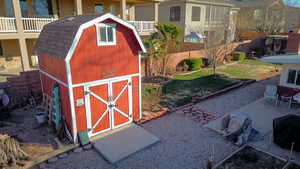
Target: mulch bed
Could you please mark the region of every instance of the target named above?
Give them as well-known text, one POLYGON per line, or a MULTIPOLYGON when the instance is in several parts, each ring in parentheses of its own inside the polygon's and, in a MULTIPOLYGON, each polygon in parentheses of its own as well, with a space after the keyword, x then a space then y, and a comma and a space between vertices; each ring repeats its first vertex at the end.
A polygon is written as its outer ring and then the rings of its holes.
POLYGON ((167 108, 162 108, 162 110, 160 111, 148 114, 144 114, 143 113, 142 118, 138 123, 140 124, 145 123, 149 121, 160 117, 168 113, 169 112, 167 108))
POLYGON ((228 159, 226 160, 218 166, 217 165, 216 169, 282 169, 286 164, 286 162, 282 160, 263 152, 257 150, 251 147, 247 146, 246 147, 242 149, 228 159))
POLYGON ((202 125, 208 124, 210 122, 215 120, 220 117, 219 116, 215 114, 211 114, 206 112, 199 108, 195 108, 191 105, 192 106, 187 106, 182 109, 178 110, 177 113, 180 113, 186 115, 188 117, 189 117, 196 122, 202 125))

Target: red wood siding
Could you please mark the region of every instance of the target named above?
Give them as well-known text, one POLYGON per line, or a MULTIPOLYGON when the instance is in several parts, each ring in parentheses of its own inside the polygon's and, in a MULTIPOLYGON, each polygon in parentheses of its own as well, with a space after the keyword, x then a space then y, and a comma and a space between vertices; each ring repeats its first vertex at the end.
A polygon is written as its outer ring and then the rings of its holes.
MULTIPOLYGON (((81 83, 109 78, 119 76, 138 73, 138 53, 141 49, 132 31, 126 27, 117 23, 116 24, 116 45, 110 46, 97 46, 97 42, 96 27, 92 26, 86 29, 83 33, 76 48, 73 56, 71 60, 71 68, 72 78, 73 84, 81 83)), ((108 20, 104 22, 116 23, 112 21, 108 20)))
POLYGON ((77 107, 76 104, 76 100, 82 98, 84 98, 84 91, 83 87, 75 87, 77 88, 73 88, 73 92, 74 100, 75 110, 77 126, 77 130, 78 132, 82 131, 87 130, 86 118, 85 105, 77 107))
POLYGON ((136 76, 132 77, 132 96, 133 112, 133 120, 136 121, 140 119, 141 118, 140 115, 140 105, 139 100, 140 102, 139 97, 140 97, 139 94, 139 76, 136 76))
POLYGON ((38 56, 39 62, 39 68, 43 71, 48 73, 66 83, 67 83, 67 79, 65 65, 65 61, 62 59, 60 59, 43 55, 42 56, 38 56))
MULTIPOLYGON (((70 133, 72 134, 72 117, 71 115, 69 97, 68 88, 64 86, 59 84, 59 94, 61 101, 61 111, 63 118, 64 119, 66 123, 70 133)), ((51 98, 52 94, 52 85, 57 82, 56 81, 41 73, 41 77, 43 92, 50 96, 51 98)))

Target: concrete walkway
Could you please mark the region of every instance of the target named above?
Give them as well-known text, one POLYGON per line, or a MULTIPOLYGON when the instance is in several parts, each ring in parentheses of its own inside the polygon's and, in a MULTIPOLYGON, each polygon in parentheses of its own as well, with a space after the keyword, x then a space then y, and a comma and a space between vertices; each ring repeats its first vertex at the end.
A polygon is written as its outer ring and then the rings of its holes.
POLYGON ((158 142, 159 138, 150 133, 141 127, 135 124, 130 124, 129 126, 119 131, 101 138, 97 139, 93 145, 94 148, 106 159, 111 163, 115 163, 125 158, 126 158, 132 154, 142 150, 158 142))
MULTIPOLYGON (((233 111, 232 112, 238 112, 247 113, 252 120, 252 124, 253 128, 260 132, 263 136, 267 134, 272 131, 273 118, 274 119, 289 114, 293 114, 299 112, 295 109, 289 109, 287 104, 285 103, 280 104, 279 106, 274 106, 276 105, 272 102, 268 101, 263 98, 261 98, 243 107, 233 111)), ((222 120, 224 118, 220 118, 214 121, 213 121, 206 125, 206 127, 210 128, 220 133, 222 120)), ((232 113, 231 112, 227 113, 223 116, 223 117, 230 113, 232 113)))

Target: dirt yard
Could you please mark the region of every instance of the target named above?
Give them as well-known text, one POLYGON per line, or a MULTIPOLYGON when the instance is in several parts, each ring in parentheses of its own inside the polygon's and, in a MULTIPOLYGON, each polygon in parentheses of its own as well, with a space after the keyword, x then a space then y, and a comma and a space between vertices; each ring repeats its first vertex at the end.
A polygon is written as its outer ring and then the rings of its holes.
POLYGON ((217 169, 282 169, 286 163, 286 162, 272 156, 263 152, 259 151, 256 150, 250 147, 245 147, 240 151, 235 154, 230 158, 220 165, 217 169))
POLYGON ((7 134, 15 139, 21 143, 21 148, 29 155, 31 159, 35 159, 35 158, 52 151, 56 148, 56 145, 54 139, 56 137, 54 132, 46 125, 39 126, 37 122, 34 115, 35 112, 33 108, 26 107, 17 109, 11 112, 11 117, 7 119, 2 119, 0 122, 0 134, 7 134))

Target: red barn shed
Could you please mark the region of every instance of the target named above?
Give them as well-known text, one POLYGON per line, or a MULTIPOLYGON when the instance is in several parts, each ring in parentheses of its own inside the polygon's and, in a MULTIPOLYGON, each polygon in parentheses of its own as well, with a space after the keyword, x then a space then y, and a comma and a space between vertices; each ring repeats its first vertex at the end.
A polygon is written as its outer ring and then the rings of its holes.
POLYGON ((64 18, 49 24, 44 27, 35 46, 35 51, 38 56, 41 81, 43 92, 51 97, 52 93, 52 87, 55 83, 59 85, 60 106, 62 118, 66 123, 67 128, 75 143, 77 140, 77 136, 80 131, 88 131, 89 137, 120 127, 137 120, 141 119, 141 58, 140 54, 147 52, 134 26, 110 14, 105 14, 101 16, 91 15, 73 16, 64 18))

